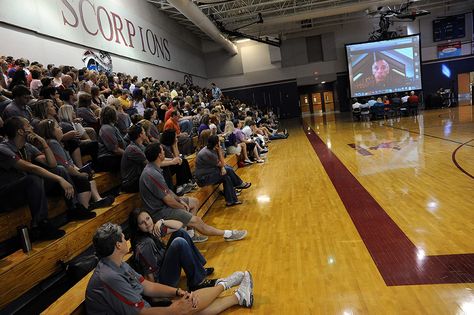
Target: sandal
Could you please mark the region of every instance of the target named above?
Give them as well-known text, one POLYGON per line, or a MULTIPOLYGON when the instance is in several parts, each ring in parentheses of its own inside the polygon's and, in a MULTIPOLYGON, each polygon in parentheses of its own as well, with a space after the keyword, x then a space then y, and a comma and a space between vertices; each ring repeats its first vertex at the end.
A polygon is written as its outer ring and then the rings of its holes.
POLYGON ((235 187, 235 188, 240 189, 246 189, 250 187, 251 185, 251 183, 249 182, 245 182, 240 185, 235 187))

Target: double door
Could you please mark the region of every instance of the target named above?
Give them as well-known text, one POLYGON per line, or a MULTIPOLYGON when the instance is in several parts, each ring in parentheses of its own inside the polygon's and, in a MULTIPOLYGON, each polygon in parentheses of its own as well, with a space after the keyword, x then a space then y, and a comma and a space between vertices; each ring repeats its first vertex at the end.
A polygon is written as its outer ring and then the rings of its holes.
POLYGON ((325 91, 323 92, 318 92, 307 94, 300 95, 300 102, 301 110, 302 114, 311 112, 315 113, 330 112, 334 111, 334 100, 332 91, 325 91))

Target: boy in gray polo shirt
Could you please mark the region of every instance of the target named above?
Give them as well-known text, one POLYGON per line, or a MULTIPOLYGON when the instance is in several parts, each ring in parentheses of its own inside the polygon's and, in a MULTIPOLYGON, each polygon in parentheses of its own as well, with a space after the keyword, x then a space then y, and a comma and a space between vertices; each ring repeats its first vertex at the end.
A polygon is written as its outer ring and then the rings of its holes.
POLYGON ((190 293, 181 289, 149 281, 132 269, 123 259, 130 249, 119 225, 105 222, 96 232, 93 238, 93 243, 100 260, 87 286, 85 303, 87 314, 91 315, 100 314, 137 314, 148 308, 149 314, 192 314, 200 311, 211 313, 216 310, 222 311, 234 305, 239 305, 250 308, 253 304, 253 282, 250 272, 238 271, 227 277, 218 279, 215 286, 195 291, 190 293), (144 299, 143 295, 151 297, 162 297, 175 298, 169 307, 153 307, 144 299), (221 292, 239 284, 237 291, 233 295, 218 298, 221 292))
POLYGON ((141 198, 144 206, 150 213, 156 222, 161 219, 170 220, 176 220, 182 222, 184 226, 194 228, 204 235, 213 236, 223 236, 226 241, 234 241, 243 239, 247 234, 247 230, 221 230, 208 225, 203 222, 201 218, 195 215, 198 209, 198 201, 196 198, 178 197, 167 186, 160 167, 165 158, 164 151, 160 143, 152 143, 145 149, 145 156, 149 162, 142 172, 139 185, 141 198))

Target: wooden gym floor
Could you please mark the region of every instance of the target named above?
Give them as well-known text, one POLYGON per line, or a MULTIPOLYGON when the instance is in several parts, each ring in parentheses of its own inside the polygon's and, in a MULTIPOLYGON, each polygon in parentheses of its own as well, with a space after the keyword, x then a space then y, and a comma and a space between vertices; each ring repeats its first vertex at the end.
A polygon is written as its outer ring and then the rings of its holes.
POLYGON ((253 309, 232 308, 227 314, 454 314, 474 314, 474 110, 472 105, 458 108, 427 111, 416 117, 368 122, 352 122, 348 116, 340 115, 312 116, 286 123, 291 135, 287 140, 272 141, 266 164, 248 166, 237 172, 242 178, 252 182, 252 187, 241 194, 243 205, 226 209, 222 198, 216 202, 204 219, 208 223, 220 228, 246 228, 250 233, 245 241, 226 243, 215 236, 199 246, 210 265, 216 268, 215 277, 225 276, 236 270, 248 269, 253 273, 255 301, 253 309))

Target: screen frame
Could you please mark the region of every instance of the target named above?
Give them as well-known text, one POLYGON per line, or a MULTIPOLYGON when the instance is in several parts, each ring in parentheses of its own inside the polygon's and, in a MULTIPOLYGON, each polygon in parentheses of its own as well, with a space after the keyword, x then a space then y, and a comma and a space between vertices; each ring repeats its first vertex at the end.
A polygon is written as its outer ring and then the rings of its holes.
MULTIPOLYGON (((347 52, 347 46, 363 44, 380 42, 385 41, 396 40, 401 38, 405 38, 418 36, 419 53, 420 65, 419 71, 420 75, 420 84, 421 88, 413 91, 422 91, 423 89, 422 63, 422 56, 421 37, 421 33, 414 34, 401 36, 394 38, 375 41, 366 41, 350 43, 345 43, 344 47, 346 59, 346 67, 348 75, 350 95, 350 98, 369 98, 373 96, 393 94, 393 93, 372 94, 363 97, 359 96, 353 96, 352 86, 351 81, 349 67, 349 62, 347 52)), ((400 91, 395 93, 401 93, 400 91)))

